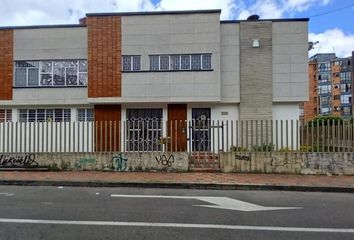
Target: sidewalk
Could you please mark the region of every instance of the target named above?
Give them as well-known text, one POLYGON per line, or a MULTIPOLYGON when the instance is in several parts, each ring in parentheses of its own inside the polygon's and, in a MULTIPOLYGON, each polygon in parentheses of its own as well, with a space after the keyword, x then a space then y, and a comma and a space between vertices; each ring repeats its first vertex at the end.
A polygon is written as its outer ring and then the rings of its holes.
POLYGON ((63 172, 46 172, 24 171, 0 171, 0 185, 42 185, 65 186, 111 187, 145 187, 186 188, 209 189, 230 189, 265 190, 284 190, 307 191, 353 192, 354 192, 354 176, 319 176, 297 175, 263 174, 214 173, 158 173, 136 172, 95 172, 87 171, 81 172, 77 171, 63 172))

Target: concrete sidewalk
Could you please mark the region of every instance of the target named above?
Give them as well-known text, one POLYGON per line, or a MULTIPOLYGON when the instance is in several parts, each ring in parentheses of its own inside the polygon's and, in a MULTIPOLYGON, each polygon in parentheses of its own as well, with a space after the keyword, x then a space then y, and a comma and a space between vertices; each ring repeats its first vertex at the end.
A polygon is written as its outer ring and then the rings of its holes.
POLYGON ((259 190, 283 190, 306 191, 354 192, 354 176, 319 176, 297 175, 263 174, 248 174, 226 173, 162 173, 132 172, 94 172, 88 171, 80 172, 76 171, 48 172, 22 171, 2 171, 0 174, 0 185, 43 185, 66 186, 110 187, 137 187, 182 188, 213 189, 236 189, 259 190))

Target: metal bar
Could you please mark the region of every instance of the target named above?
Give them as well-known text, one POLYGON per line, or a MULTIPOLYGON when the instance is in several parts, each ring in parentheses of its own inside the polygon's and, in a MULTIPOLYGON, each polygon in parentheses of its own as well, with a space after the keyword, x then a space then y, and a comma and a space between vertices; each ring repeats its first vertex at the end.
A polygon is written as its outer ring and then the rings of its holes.
POLYGON ((320 134, 319 130, 320 126, 319 120, 317 118, 316 131, 316 138, 317 152, 318 152, 322 151, 320 149, 320 143, 319 145, 320 141, 320 134))
POLYGON ((311 130, 311 140, 312 152, 315 152, 314 143, 314 127, 315 121, 312 121, 311 130))
POLYGON ((76 122, 73 124, 77 125, 77 152, 81 152, 80 147, 80 141, 81 143, 80 138, 81 134, 80 133, 81 122, 76 122))
POLYGON ((285 120, 280 120, 281 122, 281 140, 280 138, 281 142, 281 149, 285 148, 284 147, 283 142, 284 144, 284 136, 283 125, 283 121, 285 120))
POLYGON ((24 131, 24 152, 27 152, 27 124, 29 123, 25 122, 24 125, 25 130, 24 131))
POLYGON ((271 140, 271 151, 275 150, 273 146, 274 142, 274 132, 273 134, 274 126, 274 120, 272 120, 274 119, 270 120, 271 126, 270 125, 271 130, 270 128, 271 140))
POLYGON ((289 148, 289 124, 288 126, 289 122, 288 119, 287 121, 286 119, 286 148, 289 148))
POLYGON ((276 120, 275 133, 276 148, 276 150, 279 150, 278 133, 279 135, 278 130, 278 120, 276 120))
POLYGON ((299 128, 299 121, 297 118, 296 123, 296 148, 297 152, 300 148, 299 145, 300 147, 300 143, 299 128))
POLYGON ((109 121, 109 150, 111 153, 113 148, 112 147, 112 136, 113 138, 112 129, 112 121, 109 121))
POLYGON ((73 151, 76 152, 76 122, 71 123, 73 124, 72 128, 73 126, 73 151))
POLYGON ((113 138, 114 137, 113 141, 114 141, 113 145, 114 143, 113 151, 116 152, 117 152, 117 144, 116 146, 117 140, 116 142, 117 134, 117 128, 116 124, 117 126, 117 121, 114 121, 113 124, 113 136, 114 134, 113 138))
POLYGON ((268 151, 268 145, 267 141, 264 141, 263 130, 263 120, 260 120, 260 128, 261 134, 260 132, 260 137, 261 141, 260 139, 261 145, 266 144, 266 151, 268 151))
POLYGON ((236 149, 238 149, 239 145, 239 120, 236 120, 235 125, 236 123, 235 129, 236 127, 236 135, 235 133, 236 137, 235 135, 236 139, 235 137, 236 143, 236 149))
POLYGON ((250 134, 251 140, 251 149, 256 150, 255 151, 259 150, 257 149, 258 145, 257 147, 256 145, 256 149, 254 149, 254 140, 253 142, 254 138, 254 134, 253 129, 254 131, 253 124, 254 120, 250 120, 251 122, 251 136, 250 134))
POLYGON ((227 151, 225 152, 228 152, 230 147, 229 144, 229 122, 230 121, 226 120, 226 147, 227 151))
POLYGON ((105 130, 104 135, 105 140, 104 141, 104 149, 106 153, 108 150, 108 138, 107 140, 108 136, 108 122, 106 121, 104 121, 104 132, 105 130))
MULTIPOLYGON (((14 133, 15 138, 14 141, 15 139, 14 143, 15 142, 14 146, 14 150, 17 154, 18 152, 18 123, 16 122, 14 123, 15 135, 14 133)), ((0 138, 1 140, 1 136, 0 138)))
MULTIPOLYGON (((291 137, 291 151, 295 150, 294 147, 294 134, 295 136, 294 131, 294 121, 292 120, 290 121, 291 125, 291 135, 290 133, 291 137)), ((296 138, 297 140, 297 135, 296 138)))

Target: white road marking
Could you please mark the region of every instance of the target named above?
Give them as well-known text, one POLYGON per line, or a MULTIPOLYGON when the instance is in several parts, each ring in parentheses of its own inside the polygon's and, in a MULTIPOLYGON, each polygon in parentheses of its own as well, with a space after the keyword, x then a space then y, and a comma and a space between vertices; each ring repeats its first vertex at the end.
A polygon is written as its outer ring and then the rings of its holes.
POLYGON ((148 227, 155 227, 178 228, 189 228, 212 229, 244 230, 265 231, 297 232, 306 232, 329 233, 354 233, 354 228, 314 228, 292 227, 261 226, 236 225, 202 224, 173 223, 144 222, 131 222, 109 221, 77 221, 55 220, 18 219, 0 218, 0 223, 30 224, 41 224, 64 225, 83 225, 106 226, 113 226, 148 227))
POLYGON ((6 196, 7 197, 12 196, 15 194, 11 193, 0 193, 0 195, 6 196))
POLYGON ((193 196, 177 196, 155 195, 131 195, 115 194, 111 194, 111 197, 130 198, 152 198, 175 199, 194 199, 210 203, 216 205, 193 205, 195 206, 213 208, 232 210, 245 211, 261 211, 278 210, 282 210, 301 209, 301 207, 269 207, 258 205, 243 201, 234 199, 227 197, 215 197, 193 196))

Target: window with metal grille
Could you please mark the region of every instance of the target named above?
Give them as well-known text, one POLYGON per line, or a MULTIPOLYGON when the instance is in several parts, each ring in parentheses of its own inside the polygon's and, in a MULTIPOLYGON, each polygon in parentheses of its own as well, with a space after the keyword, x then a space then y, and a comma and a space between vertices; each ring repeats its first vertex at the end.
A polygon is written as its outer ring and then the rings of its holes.
POLYGON ((160 141, 162 134, 162 121, 163 113, 162 109, 127 109, 127 123, 126 121, 127 129, 127 137, 126 141, 127 151, 160 151, 162 148, 160 141))
POLYGON ((12 110, 10 109, 0 109, 0 122, 11 122, 12 120, 12 110))

